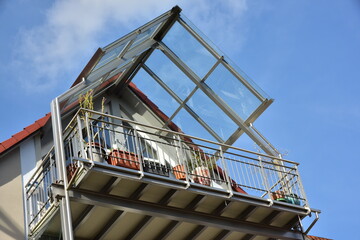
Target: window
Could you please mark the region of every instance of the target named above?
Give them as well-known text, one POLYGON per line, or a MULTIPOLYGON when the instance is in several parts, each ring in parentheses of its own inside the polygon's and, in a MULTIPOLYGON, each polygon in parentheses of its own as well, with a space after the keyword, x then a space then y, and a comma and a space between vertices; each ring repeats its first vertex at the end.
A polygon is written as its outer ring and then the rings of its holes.
MULTIPOLYGON (((137 134, 137 137, 139 146, 139 150, 142 157, 147 158, 154 159, 158 159, 158 157, 156 149, 152 146, 151 147, 151 142, 152 140, 145 137, 140 134, 137 134)), ((125 145, 128 151, 132 152, 137 153, 136 148, 136 141, 135 137, 136 135, 134 130, 128 123, 124 122, 123 124, 124 128, 124 131, 125 145)))

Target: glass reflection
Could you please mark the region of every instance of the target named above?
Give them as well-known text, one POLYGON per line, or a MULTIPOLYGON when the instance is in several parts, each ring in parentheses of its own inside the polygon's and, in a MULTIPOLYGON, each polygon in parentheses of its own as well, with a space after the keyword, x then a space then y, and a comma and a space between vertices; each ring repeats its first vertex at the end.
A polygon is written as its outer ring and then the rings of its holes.
POLYGON ((193 96, 189 100, 187 104, 193 110, 221 137, 224 141, 228 139, 233 133, 237 128, 237 125, 215 104, 212 100, 201 91, 197 90, 193 96))
POLYGON ((169 59, 159 50, 155 50, 149 58, 146 63, 147 66, 179 97, 183 100, 187 97, 190 92, 195 88, 195 84, 169 59))
POLYGON ((163 41, 180 59, 184 62, 202 79, 214 64, 215 64, 216 60, 208 50, 204 47, 185 29, 177 21, 170 30, 165 37, 163 41))
POLYGON ((179 106, 179 104, 160 86, 145 70, 141 69, 140 69, 133 79, 132 82, 142 91, 143 91, 146 96, 164 113, 169 117, 170 117, 179 106))
POLYGON ((243 120, 246 120, 257 108, 261 103, 261 101, 241 82, 230 72, 220 63, 214 71, 205 82, 209 87, 231 107, 243 120))

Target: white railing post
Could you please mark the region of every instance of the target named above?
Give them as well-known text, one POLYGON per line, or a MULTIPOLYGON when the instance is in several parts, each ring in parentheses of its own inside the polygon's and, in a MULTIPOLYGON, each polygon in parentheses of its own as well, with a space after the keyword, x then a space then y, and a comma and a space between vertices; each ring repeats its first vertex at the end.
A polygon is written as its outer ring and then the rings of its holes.
POLYGON ((179 149, 180 155, 180 159, 179 157, 180 165, 183 164, 185 173, 186 180, 187 186, 188 188, 190 185, 190 178, 188 170, 188 166, 187 162, 186 155, 183 148, 181 138, 179 135, 176 135, 178 140, 180 151, 179 149))
POLYGON ((265 187, 266 192, 267 191, 269 199, 273 200, 272 199, 270 188, 267 177, 266 176, 263 164, 262 157, 260 156, 258 157, 261 173, 263 179, 263 183, 265 187))
POLYGON ((82 159, 83 158, 87 157, 86 156, 85 148, 84 144, 84 140, 82 132, 82 126, 80 117, 78 114, 77 119, 78 135, 79 139, 78 139, 80 146, 79 152, 81 152, 82 159))
POLYGON ((229 175, 228 167, 227 166, 227 162, 225 161, 224 154, 222 148, 222 146, 219 147, 219 152, 224 169, 223 171, 225 175, 225 177, 227 184, 229 195, 229 197, 232 197, 233 195, 232 185, 229 175))
MULTIPOLYGON (((139 166, 141 174, 141 177, 144 176, 143 165, 143 157, 140 151, 140 145, 139 136, 137 131, 135 127, 134 129, 134 133, 135 145, 136 154, 138 155, 139 166)), ((136 164, 135 162, 134 164, 136 164)))
POLYGON ((94 164, 92 150, 92 144, 93 140, 92 137, 93 135, 91 129, 90 131, 89 120, 89 114, 86 110, 85 115, 85 123, 87 134, 88 139, 87 146, 86 146, 88 150, 88 152, 87 150, 89 156, 93 166, 94 164))
POLYGON ((299 171, 298 172, 298 168, 296 164, 294 167, 295 169, 298 183, 301 196, 299 197, 305 199, 305 207, 309 207, 308 200, 304 189, 303 186, 299 171))

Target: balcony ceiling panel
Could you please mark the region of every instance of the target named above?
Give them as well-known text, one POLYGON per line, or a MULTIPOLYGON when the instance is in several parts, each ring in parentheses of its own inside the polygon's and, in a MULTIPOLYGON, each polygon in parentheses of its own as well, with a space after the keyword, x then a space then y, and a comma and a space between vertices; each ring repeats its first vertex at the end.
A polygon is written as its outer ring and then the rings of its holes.
POLYGON ((154 239, 158 239, 156 238, 158 234, 158 233, 162 231, 171 221, 171 220, 163 218, 153 217, 147 226, 139 230, 139 232, 134 239, 135 240, 154 239))
MULTIPOLYGON (((82 223, 79 227, 75 232, 75 236, 79 238, 90 239, 97 235, 106 224, 107 223, 109 218, 114 214, 116 210, 109 208, 97 206, 95 206, 93 211, 87 217, 87 218, 83 225, 82 223)), ((71 207, 75 208, 74 206, 71 207)))

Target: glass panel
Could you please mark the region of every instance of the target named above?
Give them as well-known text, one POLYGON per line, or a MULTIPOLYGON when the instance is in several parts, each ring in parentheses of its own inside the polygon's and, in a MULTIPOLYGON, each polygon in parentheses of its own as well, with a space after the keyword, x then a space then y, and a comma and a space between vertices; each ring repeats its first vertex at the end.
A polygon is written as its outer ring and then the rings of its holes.
POLYGON ((243 70, 239 67, 230 59, 224 55, 224 60, 237 72, 243 77, 246 81, 264 98, 270 99, 270 96, 255 83, 243 70))
POLYGON ((147 61, 146 64, 172 91, 176 93, 177 96, 184 100, 188 95, 195 87, 195 84, 169 59, 159 50, 155 50, 147 61))
POLYGON ((150 100, 163 112, 169 117, 172 115, 179 106, 179 105, 153 78, 142 69, 140 69, 133 79, 132 82, 136 84, 136 85, 148 98, 150 100))
POLYGON ((236 71, 241 74, 241 75, 259 94, 263 96, 262 97, 270 99, 270 98, 253 80, 248 76, 247 76, 245 72, 240 68, 221 51, 212 41, 191 22, 185 15, 181 13, 181 17, 186 24, 200 36, 208 45, 211 48, 219 55, 217 56, 224 56, 225 61, 231 65, 235 70, 236 71))
MULTIPOLYGON (((216 139, 191 116, 185 109, 181 109, 174 118, 173 121, 185 134, 209 140, 216 142, 216 139)), ((196 140, 193 141, 197 142, 196 140)))
POLYGON ((225 141, 231 136, 238 127, 212 100, 205 95, 202 91, 198 90, 189 100, 187 104, 190 107, 225 141))
POLYGON ((220 63, 214 71, 205 82, 209 87, 231 107, 243 120, 246 120, 257 108, 262 102, 230 72, 220 63))
POLYGON ((122 44, 117 47, 105 53, 105 54, 97 64, 93 70, 94 71, 99 68, 103 66, 107 63, 109 62, 118 56, 123 48, 124 48, 125 44, 122 44))
POLYGON ((214 64, 215 64, 216 60, 209 51, 205 48, 185 29, 177 22, 176 22, 170 30, 165 37, 163 41, 174 53, 194 71, 202 79, 214 64))
POLYGON ((159 26, 162 23, 159 23, 146 30, 137 35, 136 39, 135 40, 131 47, 132 48, 140 44, 144 41, 148 39, 148 38, 152 36, 152 35, 159 26))

